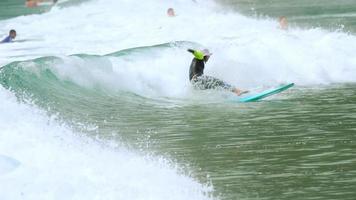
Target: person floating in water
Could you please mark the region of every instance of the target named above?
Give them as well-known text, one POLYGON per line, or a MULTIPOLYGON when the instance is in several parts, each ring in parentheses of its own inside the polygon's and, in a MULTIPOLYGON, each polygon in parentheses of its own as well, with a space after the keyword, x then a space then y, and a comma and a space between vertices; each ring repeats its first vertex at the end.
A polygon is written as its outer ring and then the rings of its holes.
POLYGON ((209 59, 212 54, 213 53, 210 53, 208 49, 205 49, 201 51, 198 50, 188 49, 188 52, 193 53, 194 57, 190 66, 189 75, 189 79, 195 88, 204 90, 205 89, 224 89, 232 92, 238 95, 240 95, 248 92, 249 91, 244 91, 232 86, 228 84, 223 81, 213 77, 204 75, 204 70, 205 64, 209 59))
POLYGON ((167 11, 167 15, 170 17, 175 17, 175 15, 176 17, 175 12, 173 8, 169 8, 167 11))
POLYGON ((0 42, 1 43, 8 43, 13 41, 16 37, 16 31, 14 30, 10 30, 9 33, 9 35, 4 39, 0 42))
POLYGON ((28 7, 36 7, 41 3, 52 2, 53 4, 53 5, 57 3, 58 0, 26 0, 25 6, 26 5, 28 7))
POLYGON ((288 22, 286 17, 285 16, 281 16, 280 18, 279 16, 279 28, 283 30, 288 30, 288 22))

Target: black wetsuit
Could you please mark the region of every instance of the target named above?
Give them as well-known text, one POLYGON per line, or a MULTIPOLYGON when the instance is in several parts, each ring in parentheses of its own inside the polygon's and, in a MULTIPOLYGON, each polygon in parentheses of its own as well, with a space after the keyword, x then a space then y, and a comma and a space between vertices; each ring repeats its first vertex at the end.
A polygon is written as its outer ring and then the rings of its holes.
MULTIPOLYGON (((191 63, 189 73, 189 79, 195 88, 204 90, 205 89, 216 89, 235 90, 233 89, 235 88, 228 84, 223 81, 213 77, 204 75, 205 60, 203 59, 201 60, 194 57, 191 63)), ((195 51, 191 49, 188 49, 188 51, 194 54, 195 51)))
POLYGON ((189 75, 189 79, 190 81, 193 79, 194 75, 195 77, 202 76, 204 72, 205 62, 204 60, 199 60, 195 58, 193 58, 193 59, 190 66, 189 75))

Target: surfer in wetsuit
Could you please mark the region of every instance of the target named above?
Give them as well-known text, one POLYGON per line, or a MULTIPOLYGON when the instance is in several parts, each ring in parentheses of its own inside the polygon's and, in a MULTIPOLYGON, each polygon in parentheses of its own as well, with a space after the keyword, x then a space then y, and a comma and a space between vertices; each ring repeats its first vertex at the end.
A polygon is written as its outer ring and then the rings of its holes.
POLYGON ((191 82, 195 88, 204 90, 205 89, 224 89, 232 92, 238 95, 239 95, 249 92, 247 91, 243 91, 226 83, 223 81, 213 77, 204 75, 204 70, 205 64, 209 59, 212 54, 210 53, 208 49, 205 49, 201 51, 198 50, 188 49, 188 52, 193 53, 194 57, 191 64, 189 72, 189 78, 191 82))
POLYGON ((14 30, 10 30, 9 35, 0 42, 1 43, 7 43, 12 42, 12 40, 16 38, 16 31, 14 30))

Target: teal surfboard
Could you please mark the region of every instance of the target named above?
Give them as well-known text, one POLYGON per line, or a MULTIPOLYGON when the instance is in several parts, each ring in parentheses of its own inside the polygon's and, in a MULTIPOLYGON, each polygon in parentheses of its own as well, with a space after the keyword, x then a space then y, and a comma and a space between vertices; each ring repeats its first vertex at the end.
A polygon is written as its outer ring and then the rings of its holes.
POLYGON ((286 90, 291 87, 294 86, 294 83, 289 83, 291 84, 282 85, 276 88, 270 89, 254 95, 245 97, 239 99, 240 102, 252 102, 257 101, 272 95, 277 94, 285 90, 286 90))

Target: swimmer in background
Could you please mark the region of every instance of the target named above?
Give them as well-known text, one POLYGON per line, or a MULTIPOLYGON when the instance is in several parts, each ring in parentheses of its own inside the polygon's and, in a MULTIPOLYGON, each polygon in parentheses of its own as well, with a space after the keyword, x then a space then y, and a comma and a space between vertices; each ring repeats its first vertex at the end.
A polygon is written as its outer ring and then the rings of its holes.
POLYGON ((41 3, 48 2, 52 2, 54 6, 54 4, 56 4, 58 0, 26 0, 26 4, 25 2, 26 7, 36 7, 41 3))
POLYGON ((167 15, 170 17, 175 17, 176 16, 173 8, 169 8, 167 11, 167 15))
POLYGON ((27 8, 28 7, 37 7, 37 1, 33 0, 26 0, 25 4, 27 8))
POLYGON ((15 30, 10 30, 9 33, 9 35, 0 42, 1 43, 9 43, 13 41, 16 37, 16 35, 17 35, 15 30))
POLYGON ((280 18, 279 16, 279 28, 283 30, 288 30, 288 22, 286 17, 285 16, 281 16, 280 18))

